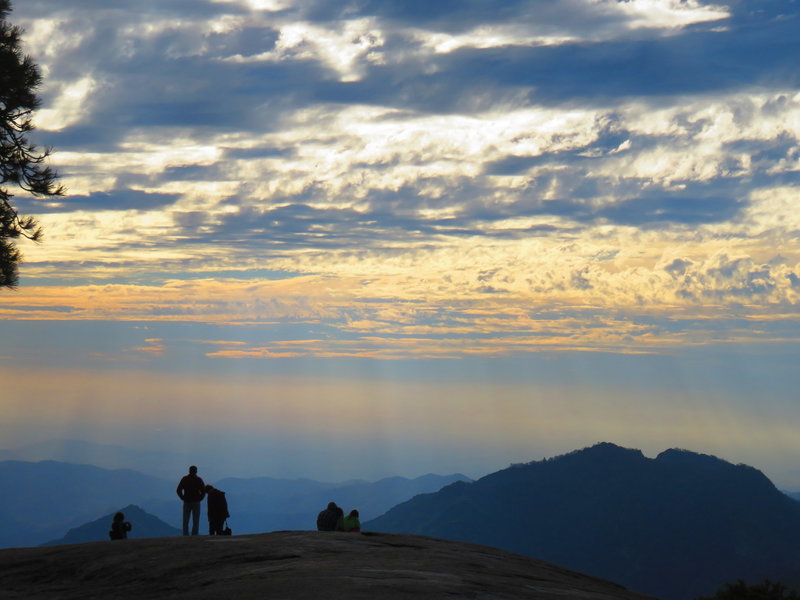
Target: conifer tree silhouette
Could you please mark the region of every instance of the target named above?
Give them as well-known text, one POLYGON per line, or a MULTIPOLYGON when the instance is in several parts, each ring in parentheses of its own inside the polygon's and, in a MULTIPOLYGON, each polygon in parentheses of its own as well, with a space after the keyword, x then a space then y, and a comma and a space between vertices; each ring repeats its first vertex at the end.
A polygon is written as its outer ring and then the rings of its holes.
POLYGON ((32 121, 32 113, 41 104, 35 90, 41 83, 41 71, 31 58, 23 53, 21 46, 22 29, 7 22, 7 18, 11 10, 10 0, 0 0, 0 287, 15 287, 18 282, 18 265, 22 256, 14 241, 21 237, 34 241, 41 240, 42 230, 34 218, 20 216, 12 204, 13 195, 9 191, 9 186, 17 187, 35 196, 57 196, 65 194, 64 187, 57 184, 57 173, 45 164, 45 159, 52 153, 50 148, 40 149, 28 140, 28 135, 34 128, 32 121))

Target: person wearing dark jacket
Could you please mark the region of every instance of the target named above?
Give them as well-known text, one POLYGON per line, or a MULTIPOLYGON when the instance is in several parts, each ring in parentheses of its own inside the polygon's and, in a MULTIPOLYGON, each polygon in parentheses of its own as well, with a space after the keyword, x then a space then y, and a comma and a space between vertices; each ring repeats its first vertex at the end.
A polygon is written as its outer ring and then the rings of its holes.
POLYGON ((204 481, 197 474, 197 466, 191 466, 188 474, 181 479, 176 490, 177 494, 183 502, 183 510, 182 531, 184 536, 189 535, 188 525, 190 513, 193 521, 191 535, 198 535, 201 503, 206 494, 204 481))
POLYGON ((127 539, 127 532, 131 531, 132 527, 130 523, 126 521, 123 512, 117 512, 113 518, 111 529, 109 532, 110 539, 113 540, 127 539))
POLYGON ((320 531, 334 531, 337 529, 338 513, 337 511, 338 507, 334 502, 330 502, 327 508, 320 512, 317 518, 317 529, 320 531))
POLYGON ((207 496, 207 514, 209 525, 209 535, 223 535, 224 522, 229 516, 227 501, 224 492, 215 488, 211 485, 206 485, 205 489, 207 496))

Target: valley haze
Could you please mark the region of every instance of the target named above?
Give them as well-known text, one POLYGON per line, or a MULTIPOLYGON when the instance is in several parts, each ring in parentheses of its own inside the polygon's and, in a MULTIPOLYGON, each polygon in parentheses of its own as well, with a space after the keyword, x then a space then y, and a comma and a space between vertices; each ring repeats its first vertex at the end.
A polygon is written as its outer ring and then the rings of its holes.
MULTIPOLYGON (((87 464, 77 464, 48 460, 33 462, 0 459, 0 481, 10 492, 0 497, 0 513, 7 524, 0 532, 0 547, 37 545, 62 538, 67 532, 133 504, 174 528, 181 526, 181 503, 175 492, 178 481, 189 469, 184 467, 171 477, 163 478, 127 468, 103 468, 87 464), (53 502, 53 493, 58 495, 58 502, 53 502)), ((251 478, 215 477, 200 471, 204 481, 226 492, 231 516, 228 523, 238 534, 290 529, 315 529, 317 513, 333 499, 350 509, 357 508, 365 520, 378 516, 397 504, 420 494, 433 492, 452 482, 470 480, 462 474, 444 475, 429 474, 414 478, 390 477, 377 480, 317 481, 311 479, 258 477, 251 478)), ((105 523, 95 539, 105 539, 109 523, 105 523)), ((136 527, 130 537, 141 537, 142 531, 136 527)), ((201 529, 207 532, 204 507, 201 529)))

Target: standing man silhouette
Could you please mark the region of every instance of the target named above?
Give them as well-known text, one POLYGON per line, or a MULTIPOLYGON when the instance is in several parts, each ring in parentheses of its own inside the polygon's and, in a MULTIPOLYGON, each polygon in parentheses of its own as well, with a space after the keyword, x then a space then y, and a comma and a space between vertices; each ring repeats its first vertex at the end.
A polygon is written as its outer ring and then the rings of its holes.
POLYGON ((184 536, 189 535, 188 527, 189 515, 192 514, 193 522, 191 535, 198 535, 201 503, 206 494, 204 481, 197 474, 197 466, 189 466, 189 474, 184 476, 180 481, 176 490, 177 494, 183 502, 183 518, 182 523, 184 536))

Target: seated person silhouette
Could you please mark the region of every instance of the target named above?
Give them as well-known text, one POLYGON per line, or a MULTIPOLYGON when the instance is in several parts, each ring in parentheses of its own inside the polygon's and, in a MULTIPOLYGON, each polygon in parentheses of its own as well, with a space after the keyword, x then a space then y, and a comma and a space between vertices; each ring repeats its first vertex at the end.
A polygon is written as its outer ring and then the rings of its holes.
POLYGON ((343 518, 343 530, 350 532, 360 532, 360 526, 359 513, 357 509, 352 509, 348 515, 343 518))
POLYGON ((127 532, 131 531, 132 525, 123 519, 125 519, 123 512, 117 512, 113 518, 111 529, 109 532, 110 539, 112 540, 127 539, 127 532))
POLYGON ((327 508, 320 512, 317 518, 317 529, 320 531, 335 531, 337 528, 338 515, 337 511, 338 507, 334 502, 330 502, 327 507, 327 508))

